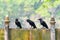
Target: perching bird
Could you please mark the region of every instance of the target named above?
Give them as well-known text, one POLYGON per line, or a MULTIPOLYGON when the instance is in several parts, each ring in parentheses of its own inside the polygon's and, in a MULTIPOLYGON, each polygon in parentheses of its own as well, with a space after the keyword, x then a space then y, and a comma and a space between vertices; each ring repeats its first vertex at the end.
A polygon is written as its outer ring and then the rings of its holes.
POLYGON ((37 20, 39 20, 41 25, 46 28, 48 29, 48 27, 45 21, 44 20, 43 21, 41 17, 40 19, 37 20))
POLYGON ((22 28, 21 23, 17 20, 19 19, 15 19, 15 25, 16 23, 17 27, 22 28))
POLYGON ((30 27, 37 28, 34 22, 29 19, 25 20, 32 26, 30 27))

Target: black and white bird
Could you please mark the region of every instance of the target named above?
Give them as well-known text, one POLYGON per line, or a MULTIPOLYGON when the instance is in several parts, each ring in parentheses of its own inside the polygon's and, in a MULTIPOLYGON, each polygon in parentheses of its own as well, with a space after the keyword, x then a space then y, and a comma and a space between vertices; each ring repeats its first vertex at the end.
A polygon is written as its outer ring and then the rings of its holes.
POLYGON ((37 20, 39 20, 41 25, 46 28, 48 29, 48 26, 45 21, 41 18, 39 19, 37 20))
POLYGON ((16 23, 17 27, 22 28, 21 23, 17 20, 19 19, 15 19, 15 25, 16 23))
POLYGON ((30 27, 37 28, 34 22, 29 19, 25 20, 32 26, 30 27))

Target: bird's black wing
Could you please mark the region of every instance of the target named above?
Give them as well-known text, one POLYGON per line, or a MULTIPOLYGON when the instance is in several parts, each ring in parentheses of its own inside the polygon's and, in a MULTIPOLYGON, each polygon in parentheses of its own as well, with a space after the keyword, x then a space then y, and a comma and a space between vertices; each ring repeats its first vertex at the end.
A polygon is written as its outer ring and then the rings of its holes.
POLYGON ((34 22, 32 22, 32 25, 35 29, 36 27, 36 26, 34 22))
POLYGON ((21 28, 22 28, 22 27, 20 23, 21 22, 15 22, 18 27, 21 28))
POLYGON ((48 27, 45 21, 42 22, 43 27, 46 27, 48 30, 48 27))
POLYGON ((36 28, 36 26, 34 22, 30 20, 27 20, 28 23, 32 26, 34 27, 32 28, 36 28))

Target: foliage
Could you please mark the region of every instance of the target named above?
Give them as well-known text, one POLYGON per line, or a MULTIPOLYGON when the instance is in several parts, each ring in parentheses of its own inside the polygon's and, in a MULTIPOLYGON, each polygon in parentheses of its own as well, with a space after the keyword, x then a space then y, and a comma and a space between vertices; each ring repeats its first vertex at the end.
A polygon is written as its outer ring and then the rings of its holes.
MULTIPOLYGON (((9 15, 10 19, 13 18, 13 19, 17 18, 22 18, 23 17, 24 18, 26 16, 28 18, 32 17, 30 16, 34 14, 36 14, 34 15, 38 14, 42 16, 43 17, 48 17, 46 18, 50 17, 50 13, 48 11, 49 8, 53 8, 58 6, 60 4, 60 0, 0 0, 0 17, 1 21, 0 22, 0 28, 2 28, 4 27, 1 27, 2 25, 2 20, 4 20, 4 17, 7 15, 9 15)), ((59 16, 60 14, 59 15, 60 12, 57 12, 57 16, 59 16)), ((22 20, 23 19, 21 19, 21 20, 22 20)))

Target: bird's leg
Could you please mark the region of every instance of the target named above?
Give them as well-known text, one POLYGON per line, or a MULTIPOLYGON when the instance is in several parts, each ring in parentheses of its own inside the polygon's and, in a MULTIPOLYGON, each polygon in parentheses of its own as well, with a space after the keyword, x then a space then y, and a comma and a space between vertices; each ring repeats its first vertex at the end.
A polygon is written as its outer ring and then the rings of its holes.
POLYGON ((20 27, 15 28, 18 29, 20 27))
POLYGON ((45 29, 48 31, 49 30, 45 27, 42 28, 45 29))
POLYGON ((33 26, 30 27, 33 29, 33 26))
POLYGON ((45 27, 40 28, 43 29, 45 29, 45 27))
POLYGON ((40 28, 42 29, 46 28, 44 27, 40 28))

